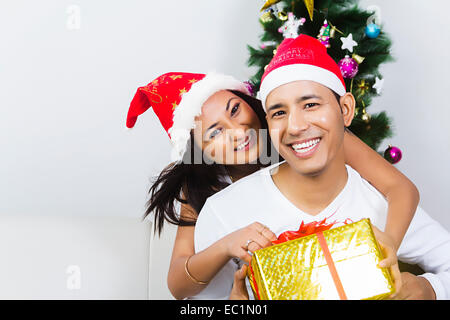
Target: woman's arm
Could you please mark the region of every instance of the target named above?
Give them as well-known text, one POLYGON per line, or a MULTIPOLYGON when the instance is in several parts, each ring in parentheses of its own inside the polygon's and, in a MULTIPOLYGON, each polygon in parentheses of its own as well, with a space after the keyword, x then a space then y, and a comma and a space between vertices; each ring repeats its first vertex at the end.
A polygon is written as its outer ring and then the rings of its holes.
MULTIPOLYGON (((183 299, 187 297, 196 295, 205 288, 205 284, 199 284, 195 281, 209 282, 231 258, 236 257, 249 263, 251 257, 246 250, 248 250, 252 252, 272 244, 270 240, 275 240, 276 236, 266 227, 256 222, 248 226, 229 234, 215 242, 210 246, 202 251, 195 253, 194 244, 194 226, 184 227, 179 226, 175 241, 167 279, 169 290, 176 299, 183 299), (186 272, 185 265, 189 257, 187 268, 189 273, 196 281, 190 278, 186 272), (254 240, 245 248, 247 239, 254 240)), ((180 215, 185 219, 196 219, 196 212, 188 205, 182 203, 180 215)))
MULTIPOLYGON (((176 299, 183 299, 187 297, 195 295, 203 289, 205 285, 195 283, 185 272, 185 266, 186 260, 190 257, 188 265, 188 270, 191 275, 199 281, 208 281, 224 266, 228 259, 226 259, 220 244, 214 244, 203 251, 195 255, 194 244, 194 226, 179 226, 177 232, 174 245, 167 279, 169 290, 176 299), (203 267, 208 265, 208 269, 203 267)), ((196 220, 196 215, 194 209, 187 204, 182 204, 180 214, 186 220, 196 220)))
POLYGON ((385 231, 392 239, 396 250, 398 249, 413 217, 419 202, 419 192, 415 185, 405 176, 376 152, 349 131, 346 131, 344 138, 344 146, 346 163, 359 172, 362 177, 368 181, 385 196, 388 202, 388 212, 385 231))

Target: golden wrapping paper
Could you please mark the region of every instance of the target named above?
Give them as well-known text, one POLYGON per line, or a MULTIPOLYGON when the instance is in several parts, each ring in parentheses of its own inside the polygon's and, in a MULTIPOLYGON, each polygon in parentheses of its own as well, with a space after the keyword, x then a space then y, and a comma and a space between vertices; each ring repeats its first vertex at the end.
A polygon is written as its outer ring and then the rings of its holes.
POLYGON ((318 234, 313 234, 300 238, 255 251, 248 269, 248 275, 255 298, 265 300, 324 300, 347 299, 353 300, 362 299, 382 299, 387 297, 395 291, 392 279, 388 269, 378 267, 378 263, 382 260, 383 256, 372 229, 369 218, 360 221, 324 231, 318 234), (329 253, 327 257, 323 250, 324 238, 329 253), (326 260, 331 258, 332 260, 331 267, 326 260), (333 265, 337 275, 332 276, 333 265), (342 283, 340 296, 338 288, 342 283), (342 297, 342 290, 346 294, 342 297))

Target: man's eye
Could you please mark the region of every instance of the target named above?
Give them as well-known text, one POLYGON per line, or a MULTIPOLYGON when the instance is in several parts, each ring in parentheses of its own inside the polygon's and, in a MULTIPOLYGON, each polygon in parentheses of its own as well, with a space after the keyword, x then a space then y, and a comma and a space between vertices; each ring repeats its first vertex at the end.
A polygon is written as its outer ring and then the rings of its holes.
POLYGON ((309 103, 305 105, 305 108, 308 109, 313 107, 319 104, 317 103, 309 103))
POLYGON ((240 104, 241 103, 236 103, 231 110, 231 115, 233 115, 238 111, 240 104))
POLYGON ((283 115, 285 112, 283 111, 279 111, 277 112, 276 112, 272 114, 272 118, 283 115))
POLYGON ((215 136, 221 133, 221 129, 215 129, 210 135, 210 139, 214 138, 215 136))

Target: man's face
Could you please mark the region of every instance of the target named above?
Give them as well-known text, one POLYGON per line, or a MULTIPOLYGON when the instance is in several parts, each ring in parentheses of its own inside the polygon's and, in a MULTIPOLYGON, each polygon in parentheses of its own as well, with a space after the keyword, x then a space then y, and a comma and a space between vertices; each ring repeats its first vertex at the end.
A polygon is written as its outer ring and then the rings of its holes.
POLYGON ((266 100, 267 120, 272 140, 279 153, 295 171, 302 175, 313 176, 318 175, 331 164, 338 154, 343 154, 342 146, 345 126, 350 125, 354 112, 354 97, 348 93, 341 98, 339 103, 331 90, 317 82, 309 81, 294 81, 281 86, 273 90, 268 96, 266 100))

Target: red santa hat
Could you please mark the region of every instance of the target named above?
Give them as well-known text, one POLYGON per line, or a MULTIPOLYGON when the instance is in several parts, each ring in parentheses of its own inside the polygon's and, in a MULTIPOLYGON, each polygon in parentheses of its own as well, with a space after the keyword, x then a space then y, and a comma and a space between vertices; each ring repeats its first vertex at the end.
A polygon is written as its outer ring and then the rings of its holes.
POLYGON ((195 117, 201 114, 201 108, 204 103, 210 96, 219 91, 224 90, 237 90, 250 95, 246 85, 230 76, 216 73, 200 74, 193 73, 171 72, 160 76, 145 86, 138 88, 129 108, 126 123, 127 128, 132 128, 135 124, 139 115, 143 114, 148 108, 152 107, 169 137, 173 146, 171 157, 173 161, 180 161, 185 153, 187 143, 190 138, 190 132, 195 126, 195 117))
POLYGON ((308 80, 317 82, 331 89, 341 96, 346 93, 345 83, 339 67, 335 61, 328 55, 326 47, 316 39, 305 34, 301 34, 296 38, 287 38, 280 44, 275 55, 265 70, 261 82, 259 97, 264 107, 267 97, 271 91, 280 86, 287 83, 300 80, 308 80))

